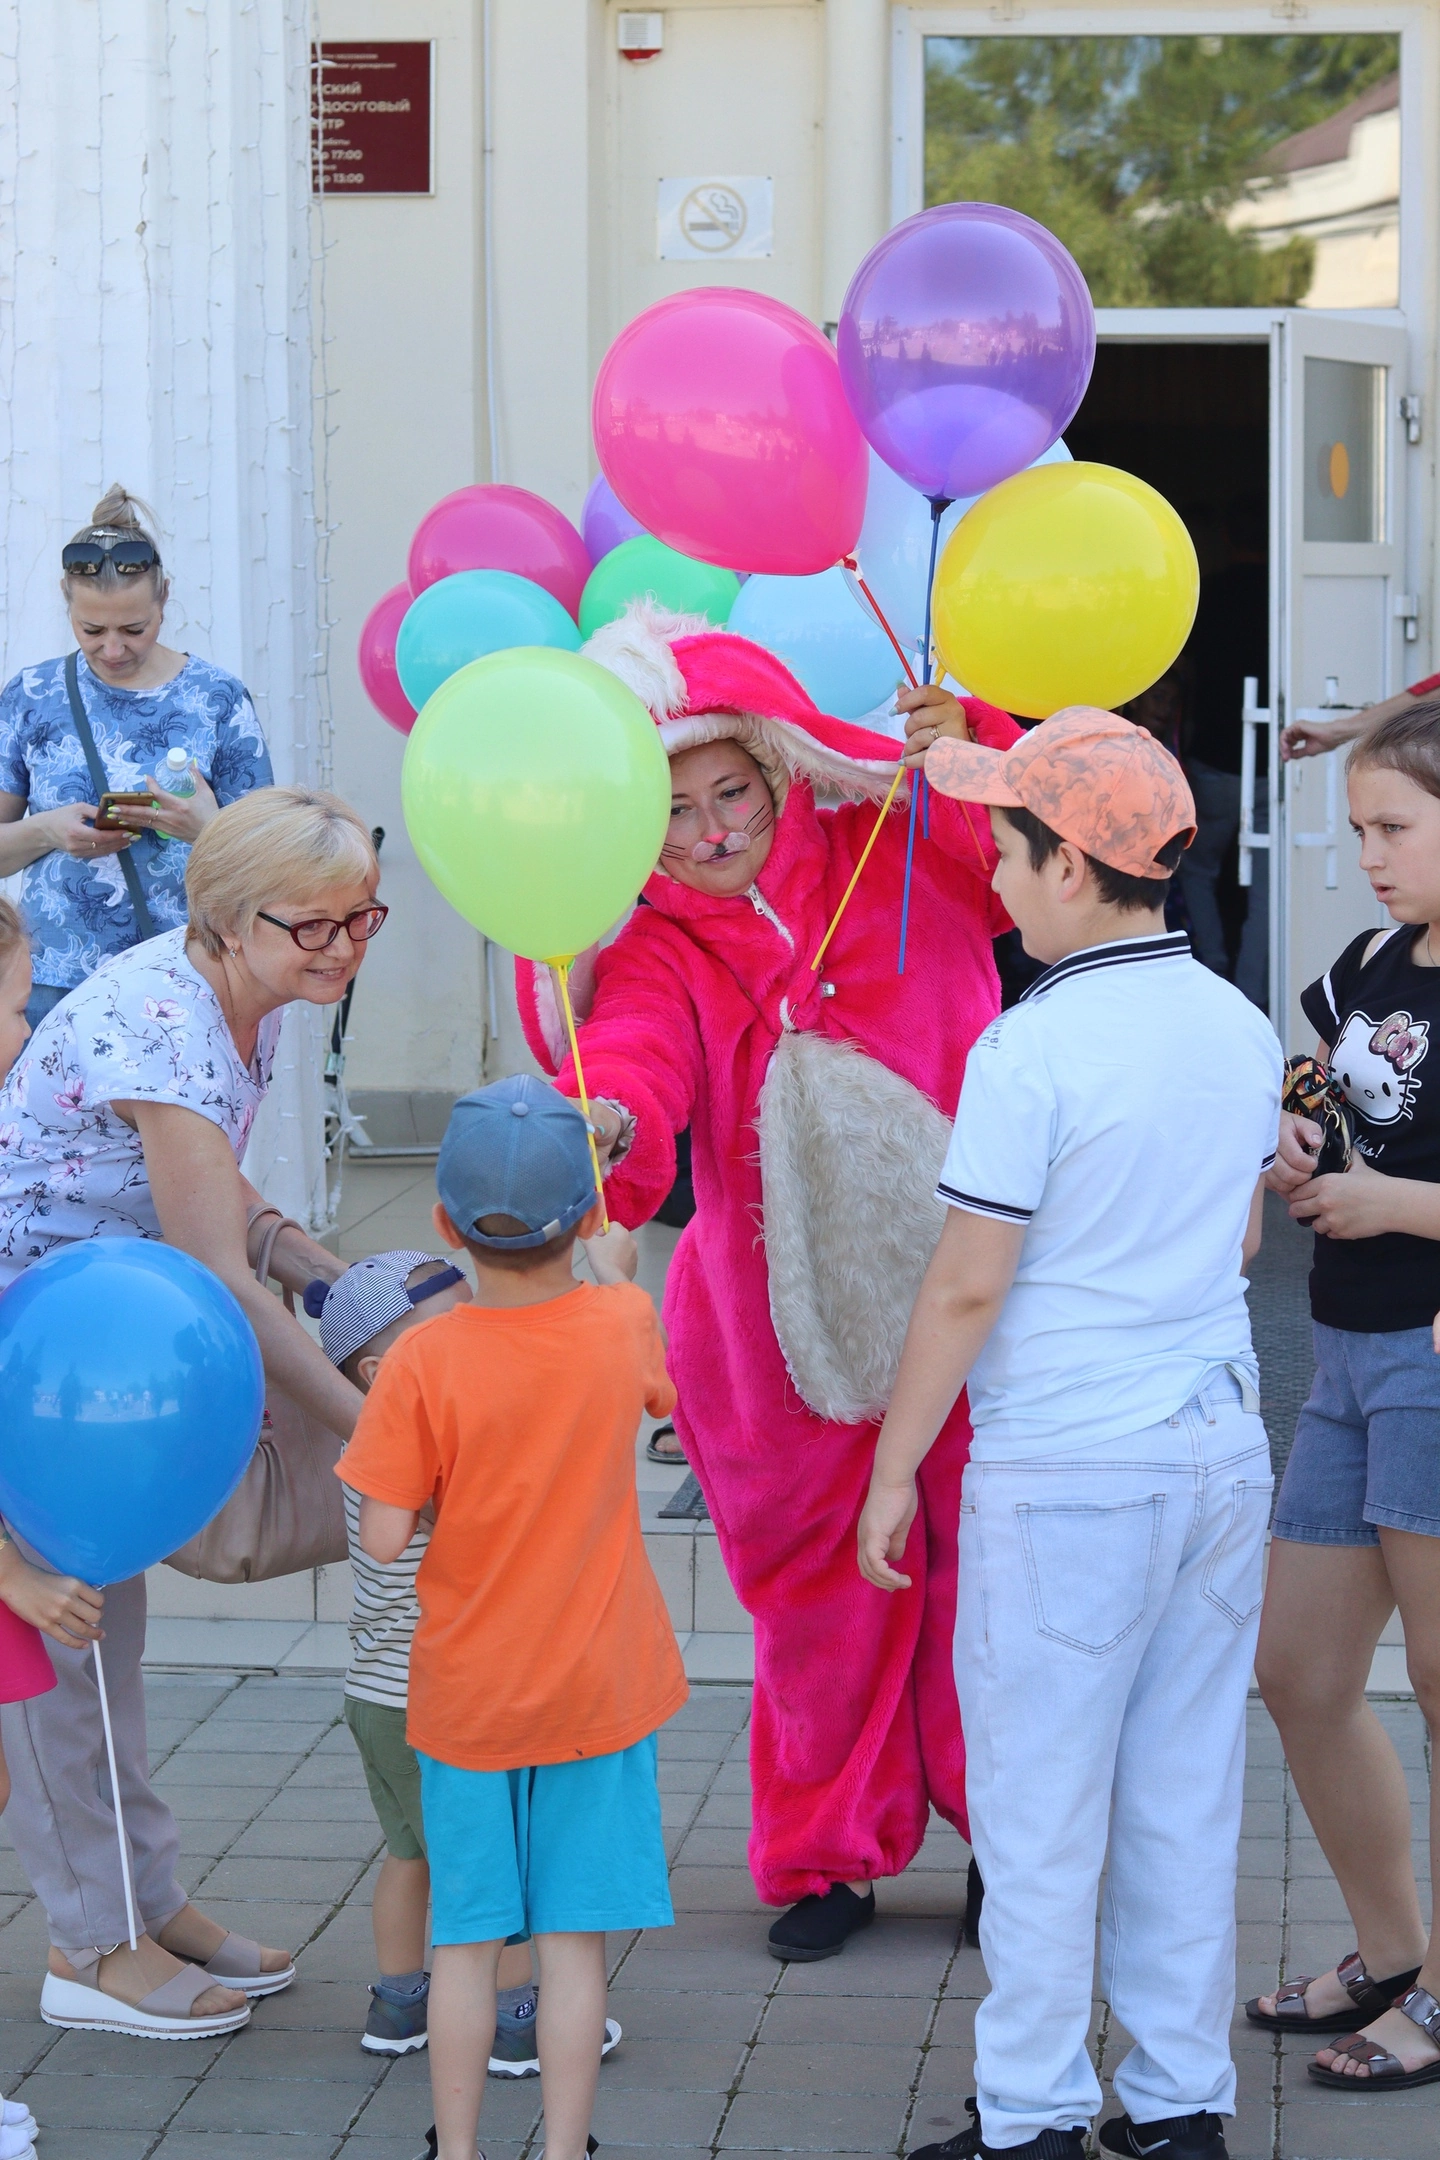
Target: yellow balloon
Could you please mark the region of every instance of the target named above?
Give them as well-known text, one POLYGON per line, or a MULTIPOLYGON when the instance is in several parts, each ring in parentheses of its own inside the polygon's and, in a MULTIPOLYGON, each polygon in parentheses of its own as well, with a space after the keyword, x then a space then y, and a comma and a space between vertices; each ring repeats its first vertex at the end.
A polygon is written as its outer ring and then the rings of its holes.
POLYGON ((433 691, 408 738, 401 776, 405 822, 423 869, 453 906, 497 944, 537 961, 572 957, 600 937, 631 907, 658 860, 670 813, 670 770, 658 729, 642 702, 609 671, 566 650, 521 647, 503 650, 462 667, 433 691))
POLYGON ((1155 489, 1129 473, 1098 463, 1078 461, 1028 469, 989 490, 959 522, 937 566, 933 598, 934 637, 943 668, 971 693, 1020 716, 1043 718, 1071 704, 1113 708, 1138 695, 1161 676, 1183 647, 1195 617, 1200 577, 1193 543, 1177 512, 1155 489))

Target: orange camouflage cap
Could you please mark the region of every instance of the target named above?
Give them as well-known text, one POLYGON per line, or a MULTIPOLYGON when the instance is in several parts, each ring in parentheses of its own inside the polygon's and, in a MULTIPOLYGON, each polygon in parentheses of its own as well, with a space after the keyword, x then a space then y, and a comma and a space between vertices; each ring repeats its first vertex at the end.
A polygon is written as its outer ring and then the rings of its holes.
POLYGON ((1182 834, 1188 847, 1196 831, 1194 800, 1180 762, 1145 729, 1102 709, 1073 705, 1035 727, 1005 752, 941 736, 924 755, 925 779, 943 795, 1004 808, 1024 808, 1064 838, 1116 872, 1157 879, 1171 875, 1156 858, 1167 841, 1182 834))

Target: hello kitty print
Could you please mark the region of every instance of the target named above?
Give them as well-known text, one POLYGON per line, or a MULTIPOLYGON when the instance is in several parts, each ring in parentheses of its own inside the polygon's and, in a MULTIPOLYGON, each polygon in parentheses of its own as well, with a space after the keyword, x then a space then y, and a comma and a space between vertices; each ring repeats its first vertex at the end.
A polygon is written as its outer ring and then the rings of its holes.
POLYGON ((1349 1013, 1331 1054, 1330 1071, 1350 1104, 1369 1124, 1388 1125, 1412 1116, 1419 1083, 1418 1070, 1428 1051, 1430 1023, 1402 1009, 1376 1021, 1361 1009, 1349 1013))
POLYGON ((253 1066, 245 1069, 217 998, 186 955, 183 927, 132 948, 106 962, 44 1019, 0 1090, 0 1289, 29 1263, 68 1241, 101 1236, 160 1236, 139 1135, 110 1107, 114 1102, 150 1101, 190 1108, 222 1128, 239 1162, 271 1075, 282 1015, 274 1012, 262 1021, 253 1066))

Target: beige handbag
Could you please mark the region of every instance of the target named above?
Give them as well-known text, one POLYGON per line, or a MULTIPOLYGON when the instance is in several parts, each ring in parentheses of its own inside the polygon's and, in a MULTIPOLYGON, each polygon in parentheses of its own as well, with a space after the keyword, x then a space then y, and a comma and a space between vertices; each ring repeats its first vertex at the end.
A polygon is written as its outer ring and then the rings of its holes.
MULTIPOLYGON (((261 1581, 335 1563, 348 1557, 341 1485, 333 1472, 345 1443, 340 1435, 322 1425, 281 1389, 267 1383, 264 1421, 255 1451, 235 1492, 202 1531, 168 1557, 165 1564, 193 1578, 219 1583, 261 1581)), ((267 1282, 275 1243, 284 1227, 303 1228, 273 1208, 261 1207, 252 1210, 249 1226, 269 1215, 275 1218, 263 1234, 256 1264, 257 1280, 267 1282)), ((286 1309, 294 1313, 293 1294, 285 1290, 286 1309)))

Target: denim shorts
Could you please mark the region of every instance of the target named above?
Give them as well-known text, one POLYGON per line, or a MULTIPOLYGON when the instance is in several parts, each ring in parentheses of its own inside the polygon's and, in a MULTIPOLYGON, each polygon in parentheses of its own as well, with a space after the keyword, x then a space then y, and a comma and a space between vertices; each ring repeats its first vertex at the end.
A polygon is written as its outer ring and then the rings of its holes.
POLYGON ((657 1780, 657 1741, 653 1734, 616 1753, 523 1769, 480 1771, 445 1764, 421 1752, 419 1758, 433 1902, 432 1940, 436 1945, 483 1942, 532 1934, 637 1929, 673 1925, 657 1780))
POLYGON ((1428 1327, 1381 1333, 1345 1331, 1314 1323, 1316 1371, 1311 1393, 1301 1412, 1279 1496, 1272 1534, 1288 1541, 1327 1545, 1375 1545, 1382 1527, 1440 1537, 1440 1363, 1428 1327))

